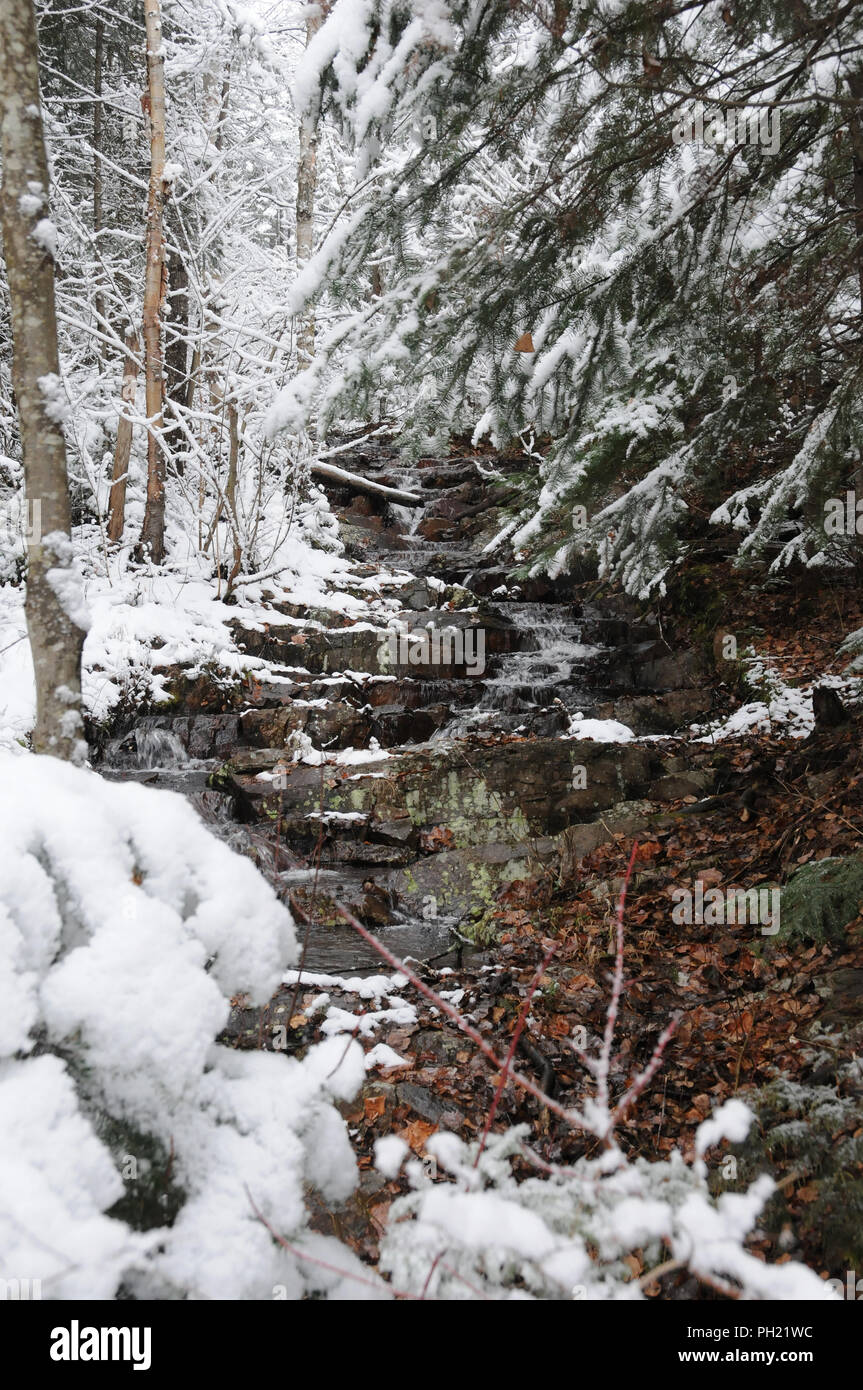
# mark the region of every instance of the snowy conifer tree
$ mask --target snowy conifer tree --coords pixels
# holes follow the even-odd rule
[[[848,559],[847,543],[824,534],[824,502],[848,483],[860,463],[859,399],[863,190],[859,96],[863,85],[858,27],[852,6],[748,3],[657,8],[605,0],[514,8],[505,2],[391,5],[340,0],[308,49],[297,83],[298,104],[336,111],[353,137],[367,182],[365,201],[354,200],[318,257],[333,283],[364,285],[363,267],[387,254],[387,285],[381,299],[353,298],[354,314],[321,341],[316,365],[282,394],[273,426],[317,410],[322,425],[383,389],[402,390],[404,438],[417,449],[440,447],[451,432],[466,428],[501,445],[529,429],[550,441],[540,466],[527,480],[511,542],[524,567],[559,572],[586,550],[635,594],[653,591],[680,550],[681,521],[697,535],[712,521],[743,537],[742,555],[774,550],[774,565]]]

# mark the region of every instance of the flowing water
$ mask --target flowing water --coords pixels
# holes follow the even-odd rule
[[[522,601],[517,590],[500,582],[481,546],[452,536],[436,541],[418,533],[426,519],[436,514],[442,487],[429,487],[430,473],[404,467],[379,451],[375,458],[386,469],[382,481],[423,494],[428,500],[415,507],[387,504],[387,526],[374,537],[369,559],[379,571],[396,572],[458,584],[476,584],[479,593],[486,593],[501,648],[489,655],[482,677],[468,680],[430,669],[397,684],[396,702],[401,710],[443,709],[443,723],[437,715],[429,748],[481,732],[524,732],[549,738],[567,732],[572,715],[591,709],[590,669],[604,649],[583,639],[583,621],[570,603]],[[291,845],[269,823],[243,824],[232,797],[207,785],[210,774],[244,742],[242,721],[237,714],[141,716],[129,731],[112,739],[103,751],[102,771],[112,779],[137,781],[184,794],[213,832],[234,850],[251,858],[294,912],[299,939],[306,937],[306,968],[340,974],[381,969],[380,957],[335,912],[334,901],[357,902],[375,862],[315,867],[309,856],[310,836]],[[404,914],[395,902],[389,923],[375,928],[378,939],[399,956],[429,961],[457,943],[455,916]],[[441,480],[445,497],[448,479],[462,480],[471,474],[471,461],[435,465],[434,480]],[[410,626],[421,627],[431,611],[408,614]],[[303,916],[315,917],[315,924],[307,928]]]
[[[481,694],[473,709],[460,713],[433,737],[451,739],[489,728],[509,732],[532,732],[548,735],[567,732],[570,716],[582,713],[596,700],[589,688],[586,673],[590,661],[603,654],[603,648],[582,641],[582,624],[567,607],[508,601],[496,603],[495,608],[522,636],[522,648],[499,657],[483,683]]]

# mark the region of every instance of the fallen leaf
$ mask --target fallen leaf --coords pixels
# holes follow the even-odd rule
[[[418,1119],[409,1123],[404,1129],[399,1132],[399,1137],[405,1140],[415,1153],[420,1154],[424,1148],[426,1141],[437,1129],[437,1124]]]

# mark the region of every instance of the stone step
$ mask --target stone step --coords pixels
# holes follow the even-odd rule
[[[634,744],[615,745],[555,738],[488,743],[470,739],[460,743],[426,745],[362,763],[286,766],[282,749],[240,751],[214,775],[213,784],[234,795],[243,819],[281,819],[286,835],[307,833],[308,816],[324,811],[364,817],[371,832],[378,825],[400,824],[418,831],[435,831],[441,839],[440,848],[492,843],[518,843],[531,836],[555,833],[621,801],[644,795],[651,780],[661,771],[661,763],[653,747]]]
[[[236,624],[234,629],[238,646],[250,655],[291,665],[295,659],[297,669],[313,674],[351,672],[370,674],[416,674],[428,679],[474,679],[486,673],[486,664],[477,661],[481,654],[498,655],[518,649],[526,637],[494,615],[430,609],[419,618],[413,611],[393,615],[394,623],[402,623],[407,630],[362,623],[320,631],[272,622],[259,628]]]
[[[428,708],[405,709],[396,704],[375,708],[368,704],[360,706],[344,701],[327,702],[322,708],[319,701],[294,700],[278,707],[250,710],[242,715],[240,725],[242,740],[254,748],[284,748],[294,732],[301,731],[307,735],[317,749],[364,748],[374,737],[383,748],[425,743],[452,718],[451,705],[442,703]]]

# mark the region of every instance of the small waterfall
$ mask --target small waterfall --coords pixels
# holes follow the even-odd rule
[[[452,625],[486,626],[483,650],[487,662],[466,676],[463,664],[438,658],[369,686],[368,725],[388,747],[428,747],[430,761],[444,750],[429,745],[477,735],[523,734],[551,740],[566,734],[576,710],[594,714],[605,690],[602,658],[629,635],[626,622],[613,632],[601,610],[595,616],[565,597],[568,588],[512,586],[501,561],[484,550],[482,465],[471,459],[435,461],[407,468],[388,450],[369,447],[344,462],[423,499],[414,506],[389,501],[357,544],[358,576],[381,579],[397,572],[399,579],[379,585],[388,616],[396,607],[410,629],[448,625],[447,606],[462,610],[466,598],[443,592],[448,585],[467,586],[471,618],[459,611]],[[341,677],[312,675],[305,700],[302,680],[263,696],[262,709],[273,709],[272,733],[230,705],[216,713],[167,711],[123,720],[124,732],[105,747],[101,770],[108,779],[135,781],[183,794],[215,835],[254,864],[295,914],[300,937],[307,937],[306,969],[380,971],[379,957],[340,916],[335,904],[341,900],[362,916],[368,878],[405,896],[393,901],[390,920],[375,922],[375,934],[399,955],[441,958],[452,948],[452,933],[459,925],[463,897],[453,893],[454,914],[436,913],[428,921],[403,871],[427,852],[410,841],[393,843],[334,817],[326,822],[321,841],[298,812],[299,800],[287,796],[286,817],[273,819],[271,806],[260,816],[244,792],[219,779],[209,786],[210,770],[266,736],[281,747],[281,725],[276,712],[291,698],[301,706],[324,703],[321,727],[332,717],[333,746],[337,746],[344,721],[340,706],[354,719],[354,691]],[[333,618],[334,644],[351,642]],[[274,639],[276,657],[284,639]]]
[[[571,610],[535,603],[503,602],[495,606],[526,638],[528,645],[499,657],[495,674],[487,676],[482,684],[482,694],[473,711],[460,713],[432,738],[449,739],[484,730],[516,729],[527,715],[540,710],[560,711],[558,723],[565,727],[568,715],[593,702],[586,685],[586,667],[604,649],[582,642],[582,625],[572,617]]]
[[[142,719],[129,734],[111,740],[106,746],[104,758],[106,767],[146,770],[175,770],[189,765],[189,756],[181,740],[173,730]]]
[[[139,726],[133,731],[140,768],[173,768],[184,765],[189,761],[187,752],[177,735],[173,731],[162,728],[147,728]]]
[[[583,643],[581,624],[570,617],[538,604],[503,604],[502,609],[520,631],[529,633],[535,645],[503,656],[499,672],[487,680],[485,698],[480,708],[506,707],[508,697],[514,695],[517,699],[544,706],[578,682],[581,669],[587,660],[599,654],[600,648]]]

